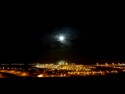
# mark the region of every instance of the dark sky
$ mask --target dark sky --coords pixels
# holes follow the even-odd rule
[[[86,11],[76,11],[72,10],[65,12],[60,11],[52,12],[42,12],[40,13],[39,11],[35,12],[30,11],[26,12],[18,11],[6,11],[6,12],[2,14],[1,20],[0,37],[1,38],[0,43],[0,63],[7,63],[20,62],[24,63],[39,62],[53,62],[59,60],[68,60],[73,62],[84,63],[91,64],[89,63],[94,63],[98,61],[104,61],[102,62],[109,61],[124,61],[125,55],[124,43],[125,39],[124,34],[124,21],[123,16],[124,18],[123,12],[115,9],[111,10],[113,9],[105,11],[106,10],[102,10],[94,11],[96,10]],[[52,36],[64,28],[69,28],[72,30],[69,32],[69,36],[71,34],[70,38],[73,37],[70,41],[70,46],[63,47],[62,48],[60,43],[53,39],[52,40]],[[65,34],[65,29],[64,32]]]

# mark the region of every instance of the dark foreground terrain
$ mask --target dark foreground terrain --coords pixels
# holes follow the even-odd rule
[[[22,93],[20,94],[26,94],[24,93],[28,92],[27,94],[34,92],[34,94],[47,94],[45,93],[54,94],[56,93],[61,94],[68,94],[65,92],[70,92],[69,94],[73,93],[75,91],[76,93],[74,94],[80,94],[80,92],[82,92],[81,94],[87,93],[86,94],[92,93],[90,94],[96,93],[103,94],[103,91],[106,94],[110,91],[113,93],[116,91],[120,92],[117,94],[121,94],[122,90],[124,90],[125,80],[125,73],[120,73],[118,74],[112,74],[104,76],[93,76],[79,77],[75,77],[51,78],[44,78],[22,77],[17,77],[13,76],[6,78],[4,78],[0,79],[0,88],[2,87],[1,91],[2,90],[4,90],[4,92],[3,94],[8,91],[13,93],[14,91],[17,94],[20,92]]]

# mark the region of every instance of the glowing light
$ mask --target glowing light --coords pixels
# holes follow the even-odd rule
[[[43,74],[41,74],[36,77],[43,77]]]
[[[63,61],[59,61],[58,64],[61,65],[68,65],[68,63],[67,62],[62,60]]]
[[[62,41],[64,40],[64,36],[59,36],[59,40]]]
[[[66,38],[62,35],[61,35],[58,37],[59,41],[63,42],[65,39]]]

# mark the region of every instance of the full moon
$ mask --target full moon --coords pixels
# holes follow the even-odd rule
[[[65,39],[65,37],[63,36],[59,36],[59,41],[63,42]]]

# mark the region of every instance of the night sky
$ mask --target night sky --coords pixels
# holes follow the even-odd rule
[[[85,64],[93,64],[97,62],[123,62],[125,57],[125,49],[124,45],[125,41],[124,30],[124,25],[123,12],[113,9],[115,10],[110,10],[106,11],[102,10],[94,11],[96,10],[84,12],[86,11],[74,11],[74,10],[66,12],[59,12],[61,11],[43,13],[43,12],[39,13],[38,11],[28,13],[13,11],[13,12],[8,11],[7,10],[5,14],[2,14],[1,20],[0,37],[1,38],[0,43],[0,63],[31,63],[42,62],[40,63],[56,62],[59,60],[68,60],[69,62],[73,62]],[[68,42],[63,44],[54,37],[59,35],[62,34],[66,35],[66,40]]]

